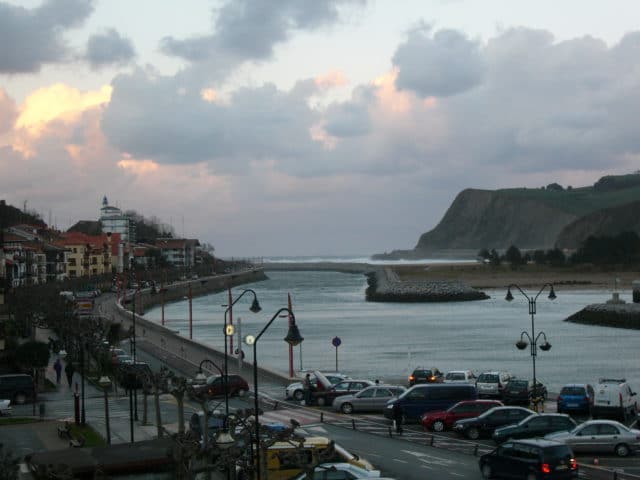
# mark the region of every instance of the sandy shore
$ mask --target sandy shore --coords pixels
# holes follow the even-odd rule
[[[617,280],[617,289],[622,292],[631,292],[632,286],[631,281],[640,280],[640,270],[604,270],[596,267],[564,268],[557,268],[533,265],[527,265],[513,270],[508,264],[496,267],[472,262],[462,263],[419,265],[382,265],[326,262],[308,263],[285,263],[263,264],[268,275],[268,270],[293,271],[337,271],[347,273],[364,273],[375,269],[388,268],[393,270],[401,281],[456,280],[478,289],[500,288],[517,283],[521,288],[534,289],[546,283],[552,283],[559,289],[590,289],[614,292]]]

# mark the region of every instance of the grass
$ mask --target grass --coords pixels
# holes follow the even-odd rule
[[[22,417],[11,417],[9,418],[0,418],[0,426],[11,425],[25,424],[38,422],[40,420],[36,418]]]
[[[88,425],[77,425],[72,423],[70,424],[71,432],[72,436],[76,438],[81,434],[85,439],[84,447],[98,447],[107,445],[105,439],[91,427]]]

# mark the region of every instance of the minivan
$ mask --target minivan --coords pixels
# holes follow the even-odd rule
[[[23,404],[30,400],[34,399],[35,393],[35,388],[33,379],[30,375],[24,374],[7,374],[5,375],[0,375],[0,398],[10,400],[12,404]]]
[[[419,421],[425,412],[440,410],[446,410],[457,402],[465,400],[475,400],[479,397],[476,387],[472,385],[460,384],[420,384],[412,387],[406,391],[396,399],[389,401],[384,413],[386,418],[393,419],[393,407],[398,403],[401,409],[404,421]]]

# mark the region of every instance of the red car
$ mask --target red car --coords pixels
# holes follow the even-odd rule
[[[440,432],[451,428],[456,421],[465,418],[469,418],[476,417],[487,410],[497,406],[503,406],[502,402],[495,400],[469,400],[459,402],[454,405],[445,411],[436,411],[425,413],[422,417],[421,422],[425,430]]]

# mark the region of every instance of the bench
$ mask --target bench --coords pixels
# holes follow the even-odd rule
[[[71,437],[70,436],[69,446],[75,448],[79,448],[83,447],[85,443],[85,439],[83,435],[79,434],[77,436]]]

